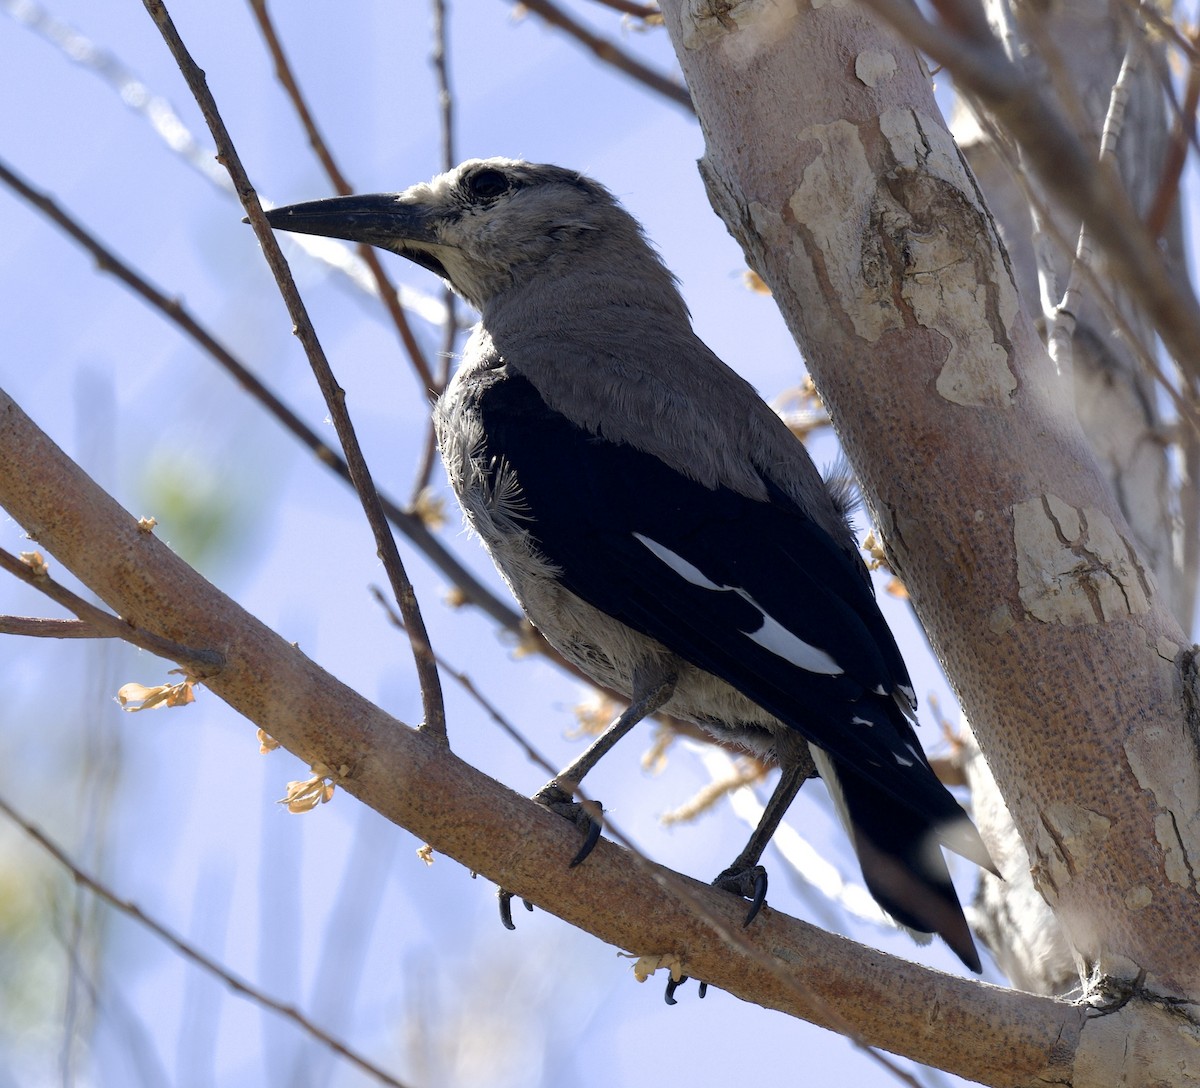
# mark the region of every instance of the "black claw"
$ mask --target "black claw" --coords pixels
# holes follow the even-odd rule
[[[767,876],[765,871],[760,867],[755,875],[754,892],[750,907],[742,926],[747,928],[758,914],[765,902],[767,889]]]
[[[498,898],[501,923],[507,930],[514,931],[516,928],[512,916],[511,901],[512,903],[512,893],[498,889]]]
[[[748,926],[758,914],[765,903],[768,884],[767,872],[760,864],[748,868],[731,867],[720,874],[713,882],[714,886],[734,893],[750,901],[750,906],[743,925]]]
[[[504,927],[511,931],[516,929],[513,919],[511,905],[514,894],[498,887],[497,892],[501,922]],[[534,908],[530,901],[523,899],[522,901],[527,911],[533,912]]]
[[[584,861],[590,854],[600,839],[602,830],[602,824],[595,820],[589,819],[588,827],[585,840],[579,850],[570,862],[569,867],[574,868]]]
[[[677,981],[669,978],[667,984],[664,997],[667,1005],[674,1006],[678,1003],[674,996],[677,989],[689,981],[689,976],[682,975]],[[699,998],[703,1000],[706,995],[708,983],[701,981],[698,988]]]

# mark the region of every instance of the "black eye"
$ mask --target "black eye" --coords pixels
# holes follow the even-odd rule
[[[468,194],[472,197],[478,199],[494,199],[507,191],[511,187],[508,177],[499,170],[491,169],[482,169],[468,178],[465,183]]]

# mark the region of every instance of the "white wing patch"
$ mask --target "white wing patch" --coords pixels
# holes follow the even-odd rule
[[[702,588],[719,591],[729,589],[730,587],[718,585],[710,580],[696,567],[671,550],[640,534],[634,533],[634,537],[645,546],[658,558],[685,580],[692,584]]]
[[[756,632],[744,632],[754,642],[807,671],[828,675],[839,675],[844,671],[828,653],[803,641],[768,614],[745,591],[737,590],[738,594],[763,612],[764,623]]]
[[[734,592],[754,607],[762,616],[762,623],[755,631],[742,631],[750,640],[796,666],[815,673],[834,676],[843,674],[844,670],[828,653],[802,640],[771,616],[767,610],[742,589],[715,583],[692,564],[666,547],[641,534],[633,533],[634,537],[667,566],[686,581],[701,588],[721,592]]]

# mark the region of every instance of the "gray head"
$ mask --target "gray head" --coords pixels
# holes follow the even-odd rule
[[[591,265],[612,270],[615,262],[634,282],[649,277],[676,297],[673,280],[646,241],[638,224],[602,185],[580,174],[560,167],[501,158],[466,161],[450,171],[401,192],[320,200],[271,210],[266,217],[275,228],[366,243],[397,253],[436,273],[479,310],[510,290],[569,273],[575,279]]]

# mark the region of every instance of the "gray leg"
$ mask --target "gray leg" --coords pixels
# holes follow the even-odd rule
[[[668,660],[651,662],[636,671],[633,677],[634,690],[631,703],[580,756],[535,794],[533,799],[575,823],[585,832],[584,842],[569,864],[572,868],[584,861],[599,840],[602,829],[602,810],[592,801],[585,806],[574,799],[575,791],[583,779],[616,744],[641,721],[654,715],[672,697],[677,675],[675,665]],[[501,919],[506,928],[515,929],[511,912],[512,893],[498,889]],[[527,910],[533,906],[526,901]]]
[[[713,881],[714,885],[752,900],[744,925],[750,925],[764,903],[767,887],[767,873],[759,863],[761,856],[803,783],[816,773],[807,743],[799,735],[788,733],[777,737],[776,752],[781,768],[781,776],[765,808],[762,816],[745,847],[732,864]]]
[[[777,737],[776,752],[781,768],[781,777],[761,817],[746,846],[734,862],[713,881],[714,886],[730,891],[751,901],[743,926],[749,926],[765,902],[768,881],[766,870],[759,862],[762,854],[803,783],[817,773],[806,742],[796,734],[789,733]],[[677,981],[668,980],[664,1000],[670,1005],[676,1004],[675,991],[690,979],[685,975]],[[708,985],[702,981],[699,986],[699,997],[704,997]]]

